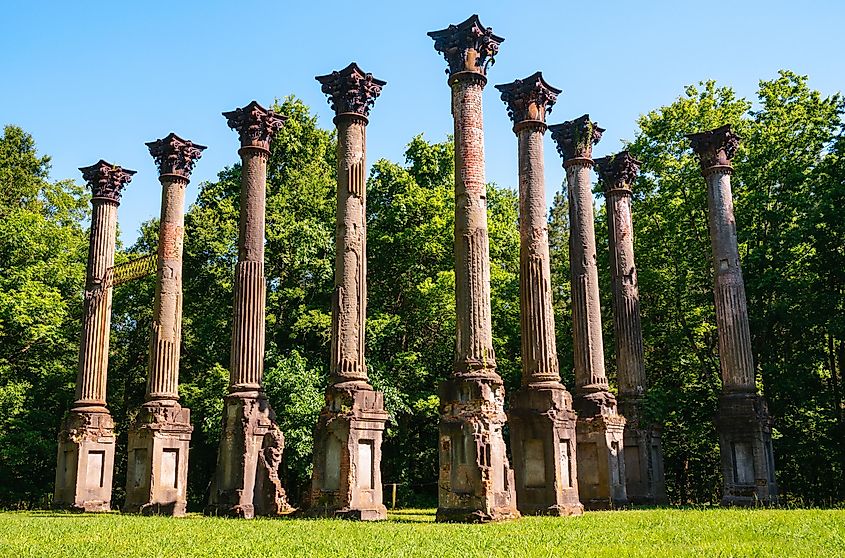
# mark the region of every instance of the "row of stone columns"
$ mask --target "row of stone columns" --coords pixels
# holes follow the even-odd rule
[[[518,140],[522,381],[506,416],[504,385],[498,373],[492,342],[489,249],[483,139],[482,93],[488,68],[503,41],[475,17],[429,34],[448,63],[455,142],[455,218],[456,348],[453,374],[440,387],[438,521],[492,521],[532,514],[572,515],[590,509],[666,501],[659,432],[641,417],[646,384],[631,212],[631,188],[640,164],[626,152],[592,161],[592,148],[604,132],[587,115],[550,127],[545,122],[560,92],[537,74],[498,86]],[[313,478],[306,505],[311,514],[371,520],[384,518],[380,468],[382,433],[388,418],[381,394],[369,384],[364,350],[366,314],[366,128],[370,109],[386,83],[352,65],[317,78],[334,111],[338,134],[335,287],[333,298],[329,385],[315,433]],[[277,474],[285,441],[263,389],[266,285],[264,271],[266,173],[272,137],[284,126],[284,118],[254,102],[224,115],[241,140],[240,222],[235,285],[229,389],[225,401],[217,463],[206,513],[239,517],[276,516],[293,512]],[[126,508],[127,512],[185,514],[190,412],[178,404],[178,375],[181,332],[184,190],[204,147],[172,135],[147,144],[159,168],[162,196],[155,302],[145,401],[130,427]],[[690,136],[707,181],[723,386],[719,420],[726,504],[776,499],[770,423],[764,400],[756,393],[747,314],[730,192],[730,160],[737,145],[737,137],[727,127]],[[99,512],[110,507],[115,431],[105,400],[117,205],[134,172],[101,161],[81,170],[92,191],[93,213],[76,400],[60,431],[55,505]],[[561,383],[554,333],[542,142],[548,128],[566,169],[570,212],[570,253],[575,380],[574,399]],[[619,403],[610,390],[605,372],[590,170],[598,163],[608,212]],[[507,459],[503,429],[510,419],[514,468]]]

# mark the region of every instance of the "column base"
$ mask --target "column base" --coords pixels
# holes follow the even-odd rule
[[[146,515],[162,515],[181,516],[185,515],[187,503],[187,482],[190,439],[193,428],[190,423],[190,410],[177,404],[169,406],[144,404],[129,429],[126,492],[126,500],[122,511],[128,513],[140,513]]]
[[[507,458],[502,429],[506,422],[504,408],[505,389],[498,378],[463,378],[457,377],[442,383],[439,390],[441,419],[439,426],[439,503],[436,520],[440,522],[488,522],[518,518],[521,514],[517,511],[514,475]]]
[[[581,502],[586,510],[616,509],[628,505],[625,483],[624,437],[625,418],[617,413],[615,397],[610,392],[594,392],[578,395],[574,402],[578,417],[576,423],[578,486]]]
[[[315,432],[314,453],[314,463],[307,515],[369,521],[384,520],[388,516],[383,501],[380,463],[383,430],[390,415],[384,411],[383,394],[365,385],[348,388],[329,386],[325,396],[326,405],[321,412]]]
[[[110,511],[115,448],[114,421],[104,406],[101,410],[70,411],[63,419],[58,437],[58,451],[53,508],[89,512],[103,512]]]
[[[572,408],[572,398],[562,385],[550,388],[523,387],[512,395],[508,418],[511,435],[511,445],[514,461],[514,471],[517,508],[522,515],[552,515],[557,516],[580,515],[584,511],[578,495],[576,448],[576,415]]]
[[[626,491],[629,502],[636,505],[664,505],[668,503],[665,481],[662,448],[659,428],[645,423],[641,420],[641,398],[632,398],[619,400],[619,409],[626,420],[624,435],[624,447]]]
[[[722,470],[724,483],[722,506],[761,506],[776,505],[778,501],[778,491],[775,477],[774,460],[771,439],[771,428],[772,422],[764,398],[755,394],[736,393],[721,395],[717,427],[719,435]]]
[[[265,395],[260,392],[232,393],[225,398],[222,430],[215,475],[212,481],[209,503],[205,511],[206,515],[235,517],[248,519],[257,516],[282,516],[296,511],[289,504],[278,475],[278,469],[284,449],[284,436],[275,422],[275,415]]]

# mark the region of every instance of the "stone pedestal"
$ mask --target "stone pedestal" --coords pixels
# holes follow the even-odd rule
[[[275,416],[266,397],[261,393],[233,394],[225,397],[223,426],[216,475],[212,481],[210,502],[205,514],[245,518],[285,515],[294,511],[288,503],[278,475],[278,471],[284,448],[284,437],[275,422]]]
[[[626,398],[619,401],[619,412],[625,417],[626,423],[624,434],[624,447],[626,490],[628,499],[632,504],[651,505],[663,505],[668,503],[666,492],[665,477],[660,429],[656,426],[645,422],[640,418],[642,400],[638,398]]]
[[[191,435],[193,428],[190,423],[190,410],[177,405],[170,406],[143,406],[129,431],[126,497],[123,511],[128,513],[159,514],[182,516],[186,513],[187,489],[188,455]]]
[[[776,504],[778,500],[771,436],[771,421],[764,398],[754,394],[737,393],[721,395],[719,405],[719,414],[717,420],[724,485],[722,504],[728,506],[743,506]]]
[[[457,378],[444,382],[439,389],[440,404],[439,479],[437,522],[484,522],[518,518],[519,514],[515,505],[514,476],[507,459],[502,429],[506,422],[506,416],[503,410],[505,393],[502,383],[484,379]]]
[[[275,421],[275,415],[262,388],[264,358],[266,285],[264,274],[264,251],[266,170],[271,138],[283,126],[284,118],[253,101],[249,105],[224,114],[230,127],[238,131],[241,145],[239,153],[242,157],[238,261],[235,276],[235,288],[229,392],[225,399],[221,438],[218,451],[217,466],[212,483],[206,514],[251,518],[255,515],[276,516],[293,512],[279,480],[278,471],[284,448],[284,436]]]
[[[106,395],[112,292],[110,270],[114,264],[118,205],[122,189],[129,183],[134,172],[101,160],[94,165],[80,169],[92,192],[92,212],[83,311],[83,319],[75,400],[69,413],[63,420],[58,437],[57,466],[53,507],[84,511],[110,511],[115,444],[114,424],[106,405]]]
[[[511,396],[511,408],[508,414],[513,455],[518,510],[523,514],[573,515],[582,513],[583,507],[579,501],[576,470],[575,415],[572,409],[572,398],[560,381],[555,338],[555,329],[552,303],[544,172],[543,141],[546,129],[545,118],[552,108],[560,91],[546,83],[539,71],[528,78],[497,86],[513,123],[518,142],[519,168],[520,290],[520,312],[522,380],[520,389]]]
[[[516,485],[518,510],[523,514],[538,515],[578,515],[584,512],[579,499],[576,453],[576,415],[572,408],[571,395],[563,388],[532,388],[520,389],[511,396],[511,409],[508,414]]]
[[[435,42],[435,49],[443,54],[448,64],[448,82],[451,87],[455,150],[455,226],[456,348],[453,376],[440,386],[440,456],[438,521],[492,521],[518,517],[513,473],[507,458],[502,429],[506,422],[504,410],[504,387],[498,374],[492,340],[489,251],[486,187],[484,165],[482,91],[487,81],[485,74],[503,39],[484,27],[475,15],[461,23],[428,34]]]
[[[624,454],[626,465],[626,492],[630,503],[651,505],[667,503],[662,453],[658,429],[642,421],[642,403],[647,384],[644,360],[637,273],[634,254],[634,233],[631,202],[633,184],[639,171],[640,162],[624,151],[615,155],[595,160],[605,195],[608,225],[613,302],[614,341],[619,394],[619,409],[627,421],[624,438]]]
[[[732,171],[731,160],[739,144],[739,138],[727,125],[713,130],[689,135],[692,146],[699,158],[703,175],[707,183],[708,216],[714,272],[714,292],[717,328],[719,337],[719,355],[723,388],[717,422],[724,484],[723,505],[740,505],[777,504],[777,494],[771,438],[771,422],[764,399],[757,394],[744,282],[740,264],[730,178]]]
[[[605,371],[595,238],[593,201],[591,184],[592,146],[600,140],[603,130],[590,120],[587,114],[577,119],[549,127],[566,169],[570,224],[570,256],[575,386],[574,407],[578,417],[576,426],[579,496],[586,509],[596,509],[626,505],[623,433],[626,419],[617,413],[616,400],[610,391]]]
[[[58,458],[53,505],[58,508],[66,508],[78,511],[95,512],[110,511],[115,445],[114,422],[108,412],[71,411],[63,420],[59,435]]]
[[[386,518],[386,508],[383,504],[382,484],[380,467],[382,435],[388,416],[383,407],[383,394],[377,391],[360,389],[352,390],[330,387],[326,394],[326,406],[321,412],[315,434],[315,451],[310,510],[314,514],[361,520],[380,520]]]
[[[166,137],[146,144],[158,167],[162,189],[162,198],[157,263],[157,277],[145,402],[130,427],[129,436],[125,512],[181,516],[186,513],[188,456],[191,435],[190,410],[179,406],[178,385],[182,311],[182,260],[184,229],[184,197],[190,174],[205,147],[183,139],[172,133]]]

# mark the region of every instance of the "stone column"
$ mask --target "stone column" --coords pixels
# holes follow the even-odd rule
[[[329,385],[325,397],[326,404],[320,415],[315,433],[314,460],[311,492],[309,496],[311,513],[364,520],[379,520],[387,518],[383,501],[380,464],[382,435],[388,416],[384,409],[382,392],[374,391],[368,380],[365,359],[365,334],[367,293],[366,274],[367,264],[366,241],[366,128],[370,109],[386,83],[361,70],[353,63],[343,69],[317,78],[336,115],[334,119],[338,132],[337,161],[338,188],[337,193],[335,283],[333,302]]]
[[[693,150],[699,158],[703,175],[707,183],[709,228],[712,248],[716,317],[723,388],[717,422],[724,484],[722,505],[748,505],[777,503],[777,489],[771,440],[771,421],[764,398],[757,394],[744,283],[740,265],[730,179],[732,172],[731,160],[739,144],[739,137],[731,131],[729,125],[712,130],[689,135]]]
[[[79,169],[92,191],[92,209],[79,364],[76,386],[76,399],[62,423],[58,437],[57,467],[53,505],[58,508],[68,508],[84,511],[110,511],[115,444],[114,423],[106,405],[106,391],[112,297],[110,270],[114,264],[118,205],[122,191],[136,172],[100,160],[96,165]]]
[[[522,387],[512,395],[509,417],[518,509],[523,514],[572,515],[583,513],[583,508],[578,497],[575,430],[576,416],[572,407],[572,398],[560,381],[552,303],[544,167],[543,141],[546,130],[546,114],[550,112],[560,91],[546,83],[539,71],[528,78],[497,86],[513,123],[518,142],[519,178],[520,276],[520,314],[522,361]]]
[[[449,67],[447,71],[452,97],[455,150],[455,212],[456,352],[454,374],[440,387],[439,500],[437,521],[491,521],[518,517],[513,472],[508,462],[502,429],[506,422],[504,408],[505,390],[497,371],[492,342],[489,252],[486,209],[487,205],[484,166],[482,91],[487,81],[486,70],[504,39],[493,34],[492,29],[483,27],[474,14],[464,22],[428,34],[435,42],[435,49],[444,55]]]
[[[191,172],[205,147],[183,139],[172,133],[166,137],[146,144],[158,167],[162,189],[162,198],[157,261],[157,279],[145,401],[129,429],[125,512],[181,516],[185,514],[189,446],[191,434],[190,410],[179,405],[178,385],[182,308],[182,256],[184,229],[184,199]]]
[[[253,101],[245,107],[224,114],[230,127],[238,131],[240,139],[241,171],[240,216],[238,262],[236,268],[229,392],[224,401],[223,425],[215,474],[212,484],[207,514],[251,518],[255,515],[274,516],[292,512],[278,476],[278,470],[284,447],[284,436],[275,421],[275,415],[262,388],[264,358],[266,285],[264,274],[264,250],[266,171],[272,136],[283,127],[284,118]]]
[[[613,293],[614,335],[620,411],[626,419],[624,435],[624,448],[627,497],[634,504],[651,504],[666,503],[665,481],[659,429],[642,418],[643,397],[646,385],[637,275],[634,257],[632,213],[631,208],[632,185],[639,171],[640,162],[633,158],[627,150],[614,155],[595,160],[603,184],[608,222],[611,272]]]
[[[615,396],[609,391],[605,373],[594,225],[594,214],[591,184],[592,146],[600,140],[603,130],[589,120],[589,114],[577,119],[551,126],[552,136],[563,159],[567,177],[570,225],[570,258],[575,378],[576,384],[574,406],[578,416],[576,429],[577,443],[579,492],[582,504],[589,509],[613,507],[627,504],[623,437],[625,418],[617,413]]]

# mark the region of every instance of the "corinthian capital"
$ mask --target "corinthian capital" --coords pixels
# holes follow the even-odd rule
[[[625,189],[629,191],[639,172],[641,162],[637,160],[626,150],[614,155],[600,158],[595,161],[597,170],[604,187],[605,191]]]
[[[227,120],[228,126],[238,132],[242,147],[255,147],[265,150],[269,150],[270,141],[275,133],[279,131],[284,125],[285,117],[263,107],[254,100],[246,106],[222,114]]]
[[[559,153],[564,161],[577,158],[592,158],[592,146],[600,141],[602,134],[605,130],[590,120],[589,115],[585,114],[577,119],[550,126],[551,136],[555,142]]]
[[[518,79],[510,83],[495,86],[501,93],[501,98],[506,104],[508,113],[514,124],[526,121],[536,121],[545,122],[546,113],[551,113],[552,109],[561,90],[549,85],[543,78],[542,73],[538,71],[525,79]]]
[[[329,97],[329,102],[336,115],[347,114],[356,114],[367,118],[371,108],[386,82],[375,78],[371,73],[365,73],[353,62],[343,69],[338,71],[334,71],[330,74],[314,78],[322,84],[321,91]]]
[[[486,75],[487,66],[494,63],[494,59],[504,38],[494,35],[491,28],[484,28],[477,15],[472,15],[462,23],[437,31],[428,32],[427,35],[435,41],[434,49],[443,54],[448,66],[446,73],[450,75],[467,71]]]
[[[693,150],[698,156],[703,171],[715,166],[730,166],[733,157],[739,145],[739,136],[732,132],[730,125],[725,125],[715,129],[687,135]]]
[[[125,169],[119,166],[111,164],[101,159],[95,164],[91,166],[78,168],[91,189],[93,199],[107,200],[112,202],[119,203],[122,191],[131,180],[136,171]]]
[[[170,133],[168,136],[145,144],[148,148],[157,165],[160,176],[174,175],[188,180],[196,162],[201,156],[206,147],[181,138],[174,133]]]

